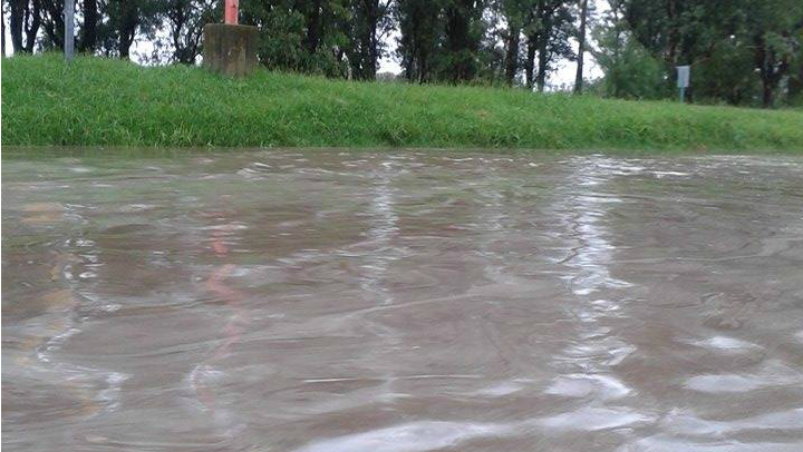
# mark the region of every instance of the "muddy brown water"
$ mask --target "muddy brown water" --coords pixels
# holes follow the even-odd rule
[[[414,152],[372,153],[269,151],[146,159],[76,158],[3,162],[2,442],[9,451],[284,451],[292,452],[584,451],[800,452],[803,448],[803,158],[727,157],[642,159],[595,156],[530,157]]]

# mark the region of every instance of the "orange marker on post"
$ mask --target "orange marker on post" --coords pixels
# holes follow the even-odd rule
[[[238,21],[239,1],[237,0],[225,0],[224,23],[227,24],[237,25]]]

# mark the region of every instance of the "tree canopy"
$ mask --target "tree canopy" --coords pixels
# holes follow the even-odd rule
[[[559,61],[578,61],[574,92],[590,91],[605,96],[631,98],[662,98],[674,96],[675,66],[691,64],[693,81],[689,95],[693,101],[766,106],[803,101],[803,4],[798,0],[296,0],[241,0],[241,22],[260,28],[259,59],[269,69],[365,80],[376,80],[382,58],[395,58],[403,69],[399,77],[412,83],[450,83],[497,84],[545,91]],[[194,64],[199,61],[203,46],[203,26],[222,19],[222,0],[75,0],[77,19],[76,41],[79,51],[111,57],[129,58],[135,39],[152,41],[150,53],[139,57],[152,62]],[[63,48],[64,23],[61,13],[65,0],[1,0],[14,51],[24,53]],[[604,74],[603,78],[585,83],[584,56],[591,55]]]

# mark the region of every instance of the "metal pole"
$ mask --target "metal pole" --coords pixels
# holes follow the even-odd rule
[[[72,62],[74,51],[74,0],[65,0],[64,5],[64,46],[65,58],[68,63]]]
[[[0,2],[2,5],[2,9],[0,15],[0,22],[2,30],[2,58],[6,58],[6,47],[5,14],[5,2]]]
[[[684,103],[685,97],[685,88],[680,88],[680,103]]]
[[[239,0],[225,0],[224,22],[225,24],[238,25]]]

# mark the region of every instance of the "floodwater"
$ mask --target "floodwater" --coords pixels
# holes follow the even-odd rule
[[[800,452],[803,448],[803,159],[730,157],[635,159],[594,156],[531,157],[412,152],[263,151],[147,159],[73,158],[3,162],[2,443],[10,451],[250,451],[269,452],[578,451]]]

